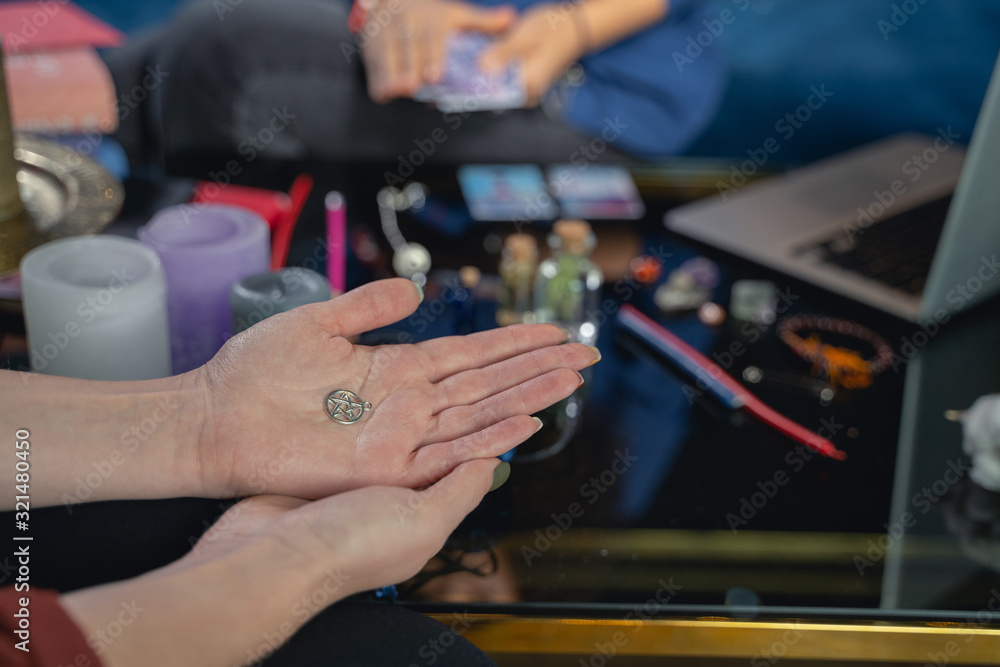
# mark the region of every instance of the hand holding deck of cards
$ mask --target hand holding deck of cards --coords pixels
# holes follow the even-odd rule
[[[519,13],[511,6],[486,7],[457,0],[407,0],[385,25],[374,31],[362,50],[370,96],[378,103],[405,96],[432,103],[445,111],[497,110],[535,105],[569,65],[583,55],[586,45],[575,20],[571,20],[566,11],[554,11],[547,2]],[[376,0],[368,16],[378,15],[380,0]]]
[[[485,72],[479,65],[479,58],[492,41],[489,37],[481,33],[456,33],[450,38],[443,75],[439,81],[424,85],[413,98],[419,101],[433,102],[442,111],[451,112],[506,109],[524,107],[527,101],[522,64],[516,61],[510,63],[495,72]]]

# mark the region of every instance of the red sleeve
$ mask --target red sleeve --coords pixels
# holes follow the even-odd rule
[[[54,591],[33,589],[28,592],[16,592],[13,587],[0,588],[0,665],[15,667],[101,667],[101,662],[89,646],[83,634],[58,603],[58,593]]]

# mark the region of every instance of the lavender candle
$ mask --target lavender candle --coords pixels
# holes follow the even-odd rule
[[[139,239],[155,249],[163,264],[168,286],[167,299],[174,373],[181,373],[194,369],[211,359],[233,332],[228,295],[233,285],[244,277],[266,271],[269,264],[269,233],[267,223],[258,215],[245,209],[215,204],[183,204],[162,209],[139,232]]]

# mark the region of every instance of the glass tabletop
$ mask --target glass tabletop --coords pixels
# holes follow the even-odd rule
[[[821,396],[810,364],[795,356],[777,337],[775,323],[729,319],[719,327],[704,326],[695,315],[664,316],[653,303],[654,286],[644,287],[627,277],[605,284],[599,343],[603,361],[583,373],[587,381],[572,398],[540,414],[545,427],[514,453],[510,480],[485,500],[452,537],[444,554],[414,580],[399,587],[401,602],[440,611],[459,605],[486,613],[580,614],[619,619],[655,600],[650,616],[732,614],[735,608],[754,618],[788,614],[877,619],[906,618],[994,623],[1000,618],[1000,496],[977,486],[969,480],[970,459],[962,451],[962,424],[945,419],[945,410],[963,409],[1000,386],[1000,316],[991,302],[938,328],[905,323],[826,295],[787,277],[770,275],[646,226],[640,252],[663,258],[664,276],[686,259],[704,253],[718,261],[723,275],[713,299],[726,306],[734,279],[767,277],[777,284],[777,321],[795,314],[812,313],[854,319],[880,333],[894,347],[894,363],[868,387]],[[745,410],[729,410],[700,385],[624,330],[618,316],[629,303],[715,361],[771,407],[834,442],[848,457],[843,461],[828,458],[753,419]],[[407,341],[454,332],[455,276],[446,269],[432,275],[425,303],[409,321],[375,334],[370,342]],[[491,285],[481,285],[475,328],[492,326]]]

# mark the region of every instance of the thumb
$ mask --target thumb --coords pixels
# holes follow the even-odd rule
[[[516,10],[509,5],[487,8],[465,3],[458,3],[450,25],[454,30],[463,31],[479,32],[493,34],[506,30],[512,23],[516,16]]]
[[[493,75],[515,58],[519,58],[528,51],[532,44],[533,38],[527,31],[515,29],[497,40],[481,52],[477,65],[485,72]]]
[[[332,335],[347,337],[356,335],[397,322],[412,314],[422,301],[422,291],[414,282],[401,278],[375,281],[361,286],[329,301],[302,306]]]

